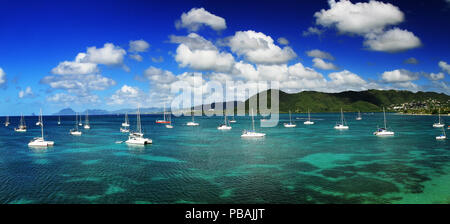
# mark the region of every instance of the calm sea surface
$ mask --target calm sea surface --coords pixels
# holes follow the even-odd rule
[[[19,123],[19,117],[10,117],[11,126],[3,127],[4,117],[0,119],[0,203],[450,203],[450,142],[434,140],[442,131],[431,126],[438,118],[434,116],[415,116],[388,114],[388,125],[397,134],[393,137],[377,137],[372,134],[383,122],[383,113],[363,114],[363,121],[355,121],[355,113],[346,113],[345,117],[351,129],[342,131],[332,129],[340,114],[310,114],[316,123],[311,126],[302,125],[306,114],[292,114],[293,119],[297,124],[297,128],[284,128],[282,123],[288,121],[288,114],[282,114],[278,127],[266,128],[259,127],[259,116],[256,123],[258,131],[267,133],[264,139],[241,139],[241,130],[251,128],[251,118],[235,116],[236,122],[228,132],[215,129],[223,121],[223,117],[195,117],[201,125],[197,127],[184,126],[192,117],[173,117],[174,129],[166,129],[164,125],[154,123],[163,116],[155,115],[142,115],[142,122],[146,137],[153,139],[153,144],[143,147],[133,147],[114,142],[127,140],[127,134],[119,131],[124,116],[90,116],[91,130],[83,130],[83,136],[69,136],[69,130],[74,127],[74,116],[63,116],[61,126],[57,125],[57,117],[44,116],[44,133],[47,140],[55,141],[55,146],[47,149],[28,148],[27,143],[34,137],[40,136],[40,129],[35,124],[38,117],[26,117],[28,128],[27,133],[17,133],[12,130]],[[130,124],[135,127],[135,116],[130,115]],[[443,117],[449,123],[449,117]]]

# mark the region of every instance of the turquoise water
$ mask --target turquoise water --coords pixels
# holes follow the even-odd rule
[[[316,124],[311,126],[302,125],[306,114],[292,114],[297,124],[296,128],[283,128],[282,123],[288,121],[288,114],[282,114],[280,123],[276,128],[256,128],[268,135],[263,139],[240,139],[242,129],[248,129],[252,123],[249,117],[234,117],[237,121],[229,131],[220,131],[215,128],[223,121],[223,117],[195,117],[200,127],[189,127],[184,125],[191,117],[174,118],[174,129],[168,129],[154,121],[162,116],[146,115],[141,118],[146,136],[152,139],[155,144],[143,147],[132,147],[114,142],[128,139],[127,135],[119,131],[124,116],[90,116],[91,130],[84,130],[81,137],[70,136],[69,131],[74,125],[74,117],[62,117],[62,125],[56,125],[57,117],[44,117],[46,139],[55,141],[55,146],[47,149],[31,149],[26,145],[32,138],[40,135],[40,129],[34,125],[38,117],[25,117],[29,128],[27,133],[15,133],[13,129],[19,121],[18,117],[10,118],[12,124],[8,127],[0,126],[0,203],[450,203],[450,141],[437,141],[434,137],[440,134],[440,130],[431,127],[437,118],[433,116],[388,115],[388,124],[397,134],[393,137],[377,137],[372,135],[378,125],[383,125],[382,114],[363,114],[363,121],[355,121],[356,114],[349,113],[345,115],[351,129],[342,131],[332,129],[340,114],[311,114]],[[130,122],[134,127],[135,117],[130,116]]]

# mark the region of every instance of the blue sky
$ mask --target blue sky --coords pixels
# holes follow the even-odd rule
[[[204,81],[218,81],[229,80],[245,82],[278,79],[281,83],[280,89],[289,92],[308,90],[335,92],[347,90],[382,89],[405,89],[413,91],[435,91],[450,94],[449,79],[450,65],[450,25],[448,18],[450,14],[450,2],[446,0],[419,1],[294,1],[11,1],[0,0],[0,115],[11,115],[37,113],[42,106],[44,113],[52,113],[69,106],[80,112],[86,109],[106,109],[110,110],[135,107],[138,101],[145,107],[162,106],[162,100],[171,97],[167,86],[176,81],[189,81],[189,74],[202,74]],[[134,50],[129,47],[132,42],[137,46]],[[208,61],[212,56],[218,60]]]

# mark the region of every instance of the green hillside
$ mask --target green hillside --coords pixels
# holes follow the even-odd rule
[[[285,113],[290,110],[297,113],[304,112],[309,109],[313,112],[339,112],[341,107],[345,111],[379,112],[385,106],[388,111],[405,112],[412,113],[416,112],[427,113],[437,113],[437,108],[441,108],[441,113],[450,113],[450,96],[442,93],[428,92],[420,92],[414,93],[409,91],[391,90],[368,90],[366,91],[347,91],[339,93],[325,93],[313,91],[307,91],[291,94],[279,91],[280,112]],[[272,90],[267,91],[268,103],[270,107],[270,95]],[[246,108],[248,109],[249,98],[246,102]],[[259,97],[260,93],[250,98]]]

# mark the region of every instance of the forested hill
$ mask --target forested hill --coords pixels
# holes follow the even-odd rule
[[[441,113],[449,113],[450,103],[450,96],[442,93],[428,92],[416,92],[397,90],[368,90],[364,91],[348,91],[337,93],[327,93],[312,91],[306,91],[290,94],[279,90],[279,96],[280,112],[284,113],[290,110],[294,113],[306,112],[308,108],[313,112],[338,112],[341,108],[345,111],[379,112],[384,106],[388,111],[407,112],[422,110],[431,113],[436,113],[437,108],[441,108]],[[268,103],[270,106],[270,94],[272,90],[267,91]],[[256,97],[262,93],[258,93],[250,98]],[[246,109],[248,107],[249,98],[246,102]]]

